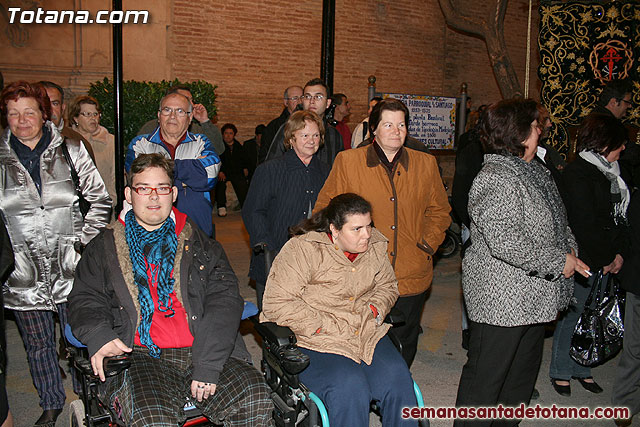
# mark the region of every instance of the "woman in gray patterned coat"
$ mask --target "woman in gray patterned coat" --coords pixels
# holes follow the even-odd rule
[[[456,402],[456,406],[516,406],[522,403],[528,404],[534,387],[542,356],[544,332],[544,323],[555,320],[557,313],[568,305],[572,292],[574,271],[584,275],[589,267],[575,256],[576,242],[569,228],[564,207],[556,186],[546,168],[533,160],[540,133],[536,103],[531,100],[505,100],[491,106],[485,113],[480,129],[485,155],[483,168],[475,179],[470,192],[468,208],[471,220],[471,244],[463,261],[463,289],[470,320],[470,338],[468,360],[463,368]],[[455,426],[467,425],[465,420],[456,420]],[[504,425],[516,425],[519,420],[514,420]],[[485,425],[492,425],[488,419]]]

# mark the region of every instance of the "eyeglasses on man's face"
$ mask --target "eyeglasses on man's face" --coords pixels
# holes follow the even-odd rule
[[[303,96],[291,96],[293,97],[288,97],[285,99],[293,101],[297,101],[303,98]]]
[[[178,117],[184,117],[189,114],[192,113],[181,108],[162,107],[159,111],[162,116],[169,116],[174,113]]]
[[[301,97],[301,98],[308,101],[312,99],[313,99],[319,102],[325,99],[325,96],[320,94],[313,95],[309,94],[306,94]]]
[[[138,195],[146,196],[150,195],[155,191],[157,195],[161,196],[162,195],[168,195],[172,193],[172,187],[170,186],[153,187],[143,186],[139,186],[137,187],[131,187],[131,189],[135,191]]]

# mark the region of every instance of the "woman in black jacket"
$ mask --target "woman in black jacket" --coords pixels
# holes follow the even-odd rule
[[[598,272],[602,268],[605,282],[613,274],[617,274],[623,266],[628,228],[626,214],[630,199],[629,189],[621,175],[618,160],[627,140],[627,134],[623,125],[615,117],[595,114],[586,118],[578,133],[578,158],[566,167],[563,176],[563,198],[567,211],[569,223],[578,243],[580,258],[591,268],[592,276],[587,280],[575,275],[576,283],[574,290],[575,301],[558,321],[554,336],[550,375],[553,387],[560,395],[569,396],[571,392],[569,381],[573,378],[578,380],[584,388],[593,393],[599,393],[603,390],[592,378],[590,368],[578,364],[569,357],[569,350],[572,334]]]
[[[253,177],[242,212],[243,219],[250,238],[251,246],[255,248],[251,261],[249,276],[256,281],[256,288],[258,307],[262,309],[262,298],[267,276],[264,248],[274,256],[288,240],[288,228],[299,223],[303,219],[310,217],[318,195],[329,173],[329,167],[316,154],[324,139],[324,123],[318,115],[309,111],[296,111],[289,117],[284,130],[286,151],[284,155],[259,165]]]

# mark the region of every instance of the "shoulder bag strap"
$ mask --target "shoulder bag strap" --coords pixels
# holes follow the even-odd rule
[[[72,180],[74,184],[77,193],[80,195],[81,193],[79,177],[70,156],[66,142],[66,137],[61,146],[63,155],[69,166]]]

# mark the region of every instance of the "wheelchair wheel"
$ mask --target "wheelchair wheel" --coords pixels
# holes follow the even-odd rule
[[[86,427],[85,420],[85,409],[82,400],[78,399],[70,403],[69,409],[70,415],[70,427]]]
[[[445,238],[443,242],[437,250],[437,254],[442,258],[449,258],[455,254],[457,250],[459,245],[457,237],[453,231],[448,228],[445,233]]]

